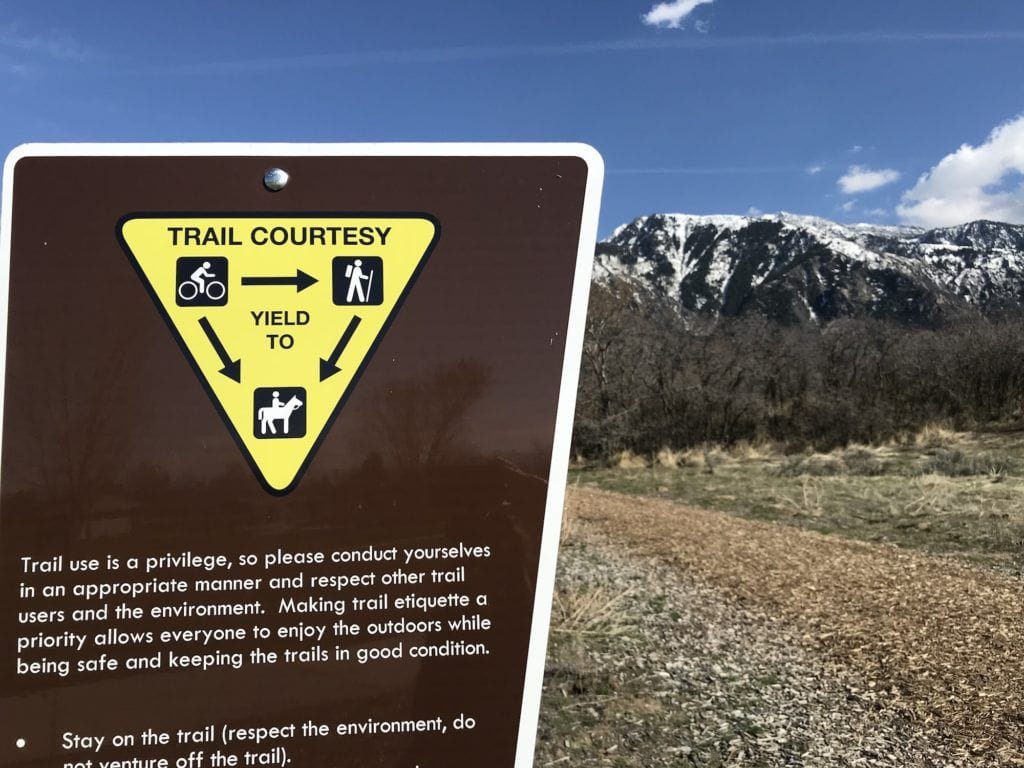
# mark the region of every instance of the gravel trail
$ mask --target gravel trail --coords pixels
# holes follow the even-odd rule
[[[1021,699],[1022,592],[1020,583],[950,561],[736,518],[668,502],[578,488],[570,489],[536,766],[1023,766]]]

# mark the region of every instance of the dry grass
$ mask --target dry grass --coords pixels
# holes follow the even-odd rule
[[[822,517],[825,513],[825,500],[826,492],[820,479],[803,475],[798,493],[792,494],[779,492],[776,497],[779,507],[795,516]]]
[[[687,467],[702,470],[706,468],[706,461],[705,450],[702,446],[685,450],[679,454],[680,458],[678,466],[683,467]]]
[[[648,467],[648,462],[642,457],[628,450],[621,452],[611,460],[611,465],[620,469],[642,469]]]
[[[603,586],[586,586],[573,585],[559,587],[554,596],[552,609],[551,632],[570,634],[592,634],[597,633],[615,635],[624,631],[629,625],[619,609],[621,602],[630,596],[630,591],[612,591]],[[578,545],[582,526],[578,508],[565,507],[560,535],[560,545],[563,549]]]
[[[567,512],[563,518],[560,533],[560,548],[572,544],[576,538],[578,524],[578,520],[575,515],[571,516]]]
[[[683,465],[685,461],[685,456],[683,452],[677,451],[667,447],[662,447],[655,456],[655,463],[659,466],[665,468],[676,468]]]
[[[678,466],[698,469],[712,475],[716,469],[724,465],[736,462],[734,458],[724,447],[714,444],[706,444],[685,450],[681,454],[682,459]]]
[[[684,503],[754,519],[769,520],[873,542],[886,542],[939,554],[955,554],[1024,576],[1024,433],[954,433],[935,426],[919,441],[934,444],[956,434],[958,443],[930,449],[914,445],[852,445],[825,453],[780,454],[769,446],[740,446],[730,453],[713,444],[671,454],[679,466],[664,467],[659,461],[640,470],[598,469],[575,470],[576,480],[621,492],[670,498]]]
[[[739,462],[748,462],[765,461],[778,456],[779,452],[778,447],[768,443],[753,443],[746,441],[741,441],[733,445],[726,447],[721,445],[708,443],[683,450],[678,450],[665,446],[657,452],[650,465],[668,469],[683,468],[693,468],[711,472],[718,467]],[[622,460],[620,455],[615,461]],[[630,454],[631,459],[637,458]]]
[[[898,446],[909,446],[927,450],[945,447],[956,444],[963,441],[965,434],[952,429],[948,424],[940,423],[933,423],[926,425],[916,432],[904,434],[891,441],[889,445]]]
[[[962,436],[955,431],[941,424],[931,424],[924,427],[915,437],[914,444],[920,447],[933,448],[938,447],[942,447],[954,444],[960,440]]]
[[[552,608],[551,631],[556,633],[582,635],[589,634],[617,635],[626,632],[631,624],[620,609],[622,602],[630,595],[630,591],[614,591],[604,586],[592,586],[586,587],[575,586],[558,589],[555,593]]]
[[[752,442],[743,440],[728,446],[712,443],[707,443],[684,449],[675,449],[665,445],[653,457],[645,457],[627,449],[613,456],[608,466],[624,469],[639,469],[652,466],[666,469],[691,468],[713,473],[716,468],[736,463],[776,462],[786,460],[793,461],[795,456],[810,459],[809,463],[827,464],[831,460],[839,460],[847,463],[874,460],[883,461],[909,449],[928,454],[972,442],[974,437],[971,433],[958,432],[944,424],[934,422],[916,432],[904,434],[886,443],[877,445],[854,443],[821,454],[809,449],[801,453],[786,452],[782,445],[769,442]],[[589,465],[586,459],[577,455],[570,466],[575,469],[584,469]]]
[[[727,449],[728,454],[735,459],[748,462],[755,461],[763,461],[771,459],[779,455],[781,451],[779,447],[769,443],[754,443],[744,440],[736,443]]]

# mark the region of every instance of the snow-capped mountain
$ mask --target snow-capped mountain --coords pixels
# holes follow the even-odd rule
[[[622,277],[668,297],[685,311],[727,316],[757,312],[785,322],[824,322],[850,316],[883,318],[928,325],[957,316],[976,312],[991,313],[1024,308],[1024,226],[982,221],[936,230],[868,225],[842,225],[823,219],[782,213],[755,217],[661,214],[642,217],[620,227],[596,248],[595,280]]]

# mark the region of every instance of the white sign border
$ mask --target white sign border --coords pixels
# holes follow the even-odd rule
[[[308,156],[399,157],[578,157],[587,164],[586,186],[556,418],[526,670],[514,768],[530,768],[533,764],[543,679],[574,414],[604,174],[603,158],[591,145],[578,143],[256,143],[33,143],[17,146],[9,153],[4,164],[0,222],[0,372],[0,436],[2,432],[9,304],[12,212],[14,172],[19,160],[31,157],[267,157],[269,161]]]

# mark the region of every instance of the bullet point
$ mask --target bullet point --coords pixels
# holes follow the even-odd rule
[[[27,742],[24,738],[18,738],[16,741],[16,747],[20,749],[25,747]]]

